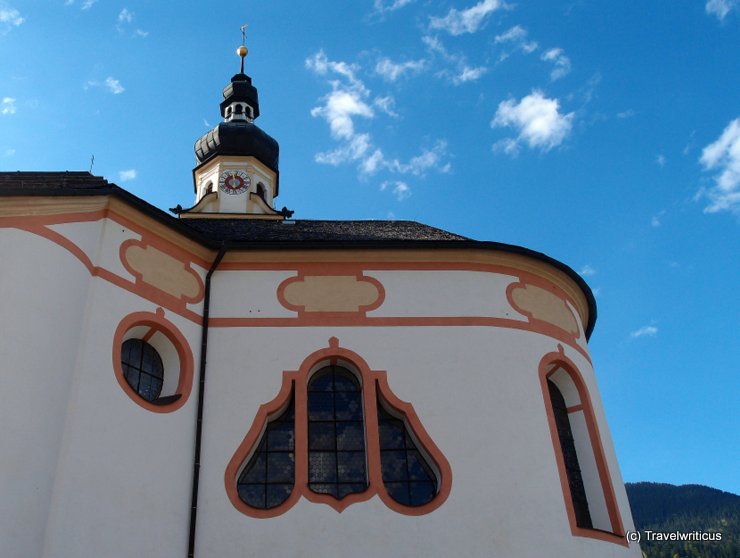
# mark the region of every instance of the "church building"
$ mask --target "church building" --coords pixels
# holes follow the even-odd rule
[[[243,65],[223,91],[220,123],[195,142],[194,205],[167,213],[102,178],[83,172],[0,172],[0,292],[3,299],[0,386],[0,555],[4,558],[176,558],[299,557],[640,558],[640,546],[625,539],[634,526],[587,346],[597,315],[592,291],[570,267],[543,254],[518,246],[475,240],[416,222],[301,220],[277,204],[281,185],[278,142],[254,124],[261,113],[257,90],[243,70],[246,47],[239,48]]]

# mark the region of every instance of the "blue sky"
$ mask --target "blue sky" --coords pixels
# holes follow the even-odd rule
[[[605,1],[396,0],[232,2],[185,3],[99,0],[0,1],[0,170],[88,170],[94,154],[93,171],[162,208],[192,204],[193,142],[219,121],[221,90],[238,68],[239,25],[249,22],[247,70],[259,90],[262,114],[257,123],[281,143],[281,194],[276,203],[296,211],[295,218],[364,219],[414,219],[478,239],[522,245],[558,258],[580,272],[595,291],[599,313],[591,350],[624,479],[700,484],[740,493],[740,294],[740,4],[737,0]]]

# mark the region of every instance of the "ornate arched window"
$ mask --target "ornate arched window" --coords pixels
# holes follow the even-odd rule
[[[400,400],[390,390],[384,372],[371,371],[360,357],[336,345],[310,355],[298,372],[284,372],[283,388],[272,402],[262,405],[248,433],[229,463],[225,476],[227,493],[237,509],[252,517],[273,517],[289,509],[301,496],[313,502],[328,504],[340,512],[351,504],[367,500],[377,494],[385,504],[398,512],[413,515],[428,513],[443,503],[450,491],[451,475],[449,464],[424,429],[410,404]]]

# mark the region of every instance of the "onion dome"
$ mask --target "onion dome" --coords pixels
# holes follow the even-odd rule
[[[247,53],[246,47],[242,46],[236,52],[242,59],[241,71],[233,77],[223,91],[224,100],[220,104],[220,111],[224,120],[195,142],[195,152],[197,164],[200,165],[219,155],[232,156],[253,156],[274,172],[278,173],[279,143],[253,123],[259,115],[259,105],[257,89],[253,86],[251,78],[243,72],[244,58]]]

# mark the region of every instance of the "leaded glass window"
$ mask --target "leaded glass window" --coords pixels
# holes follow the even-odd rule
[[[548,380],[548,386],[552,408],[557,428],[559,440],[567,477],[577,525],[584,528],[593,528],[588,503],[569,418],[566,404],[563,396],[559,389],[552,381]]]
[[[382,479],[388,493],[396,502],[408,506],[421,506],[431,501],[437,492],[437,478],[423,455],[418,449],[404,421],[391,415],[383,406],[379,399],[377,407],[382,475]]]
[[[278,506],[288,499],[293,489],[295,481],[295,431],[294,400],[291,394],[290,402],[282,414],[268,422],[257,448],[238,479],[237,486],[239,498],[252,507],[260,509],[270,509]]]
[[[142,339],[129,339],[123,342],[121,352],[121,361],[124,378],[134,391],[144,399],[151,402],[159,398],[162,389],[164,378],[164,369],[161,357],[154,347]]]
[[[361,384],[353,373],[341,366],[328,366],[315,373],[308,384],[308,486],[314,493],[327,494],[339,499],[351,494],[365,491],[368,487],[365,446],[365,434]]]

